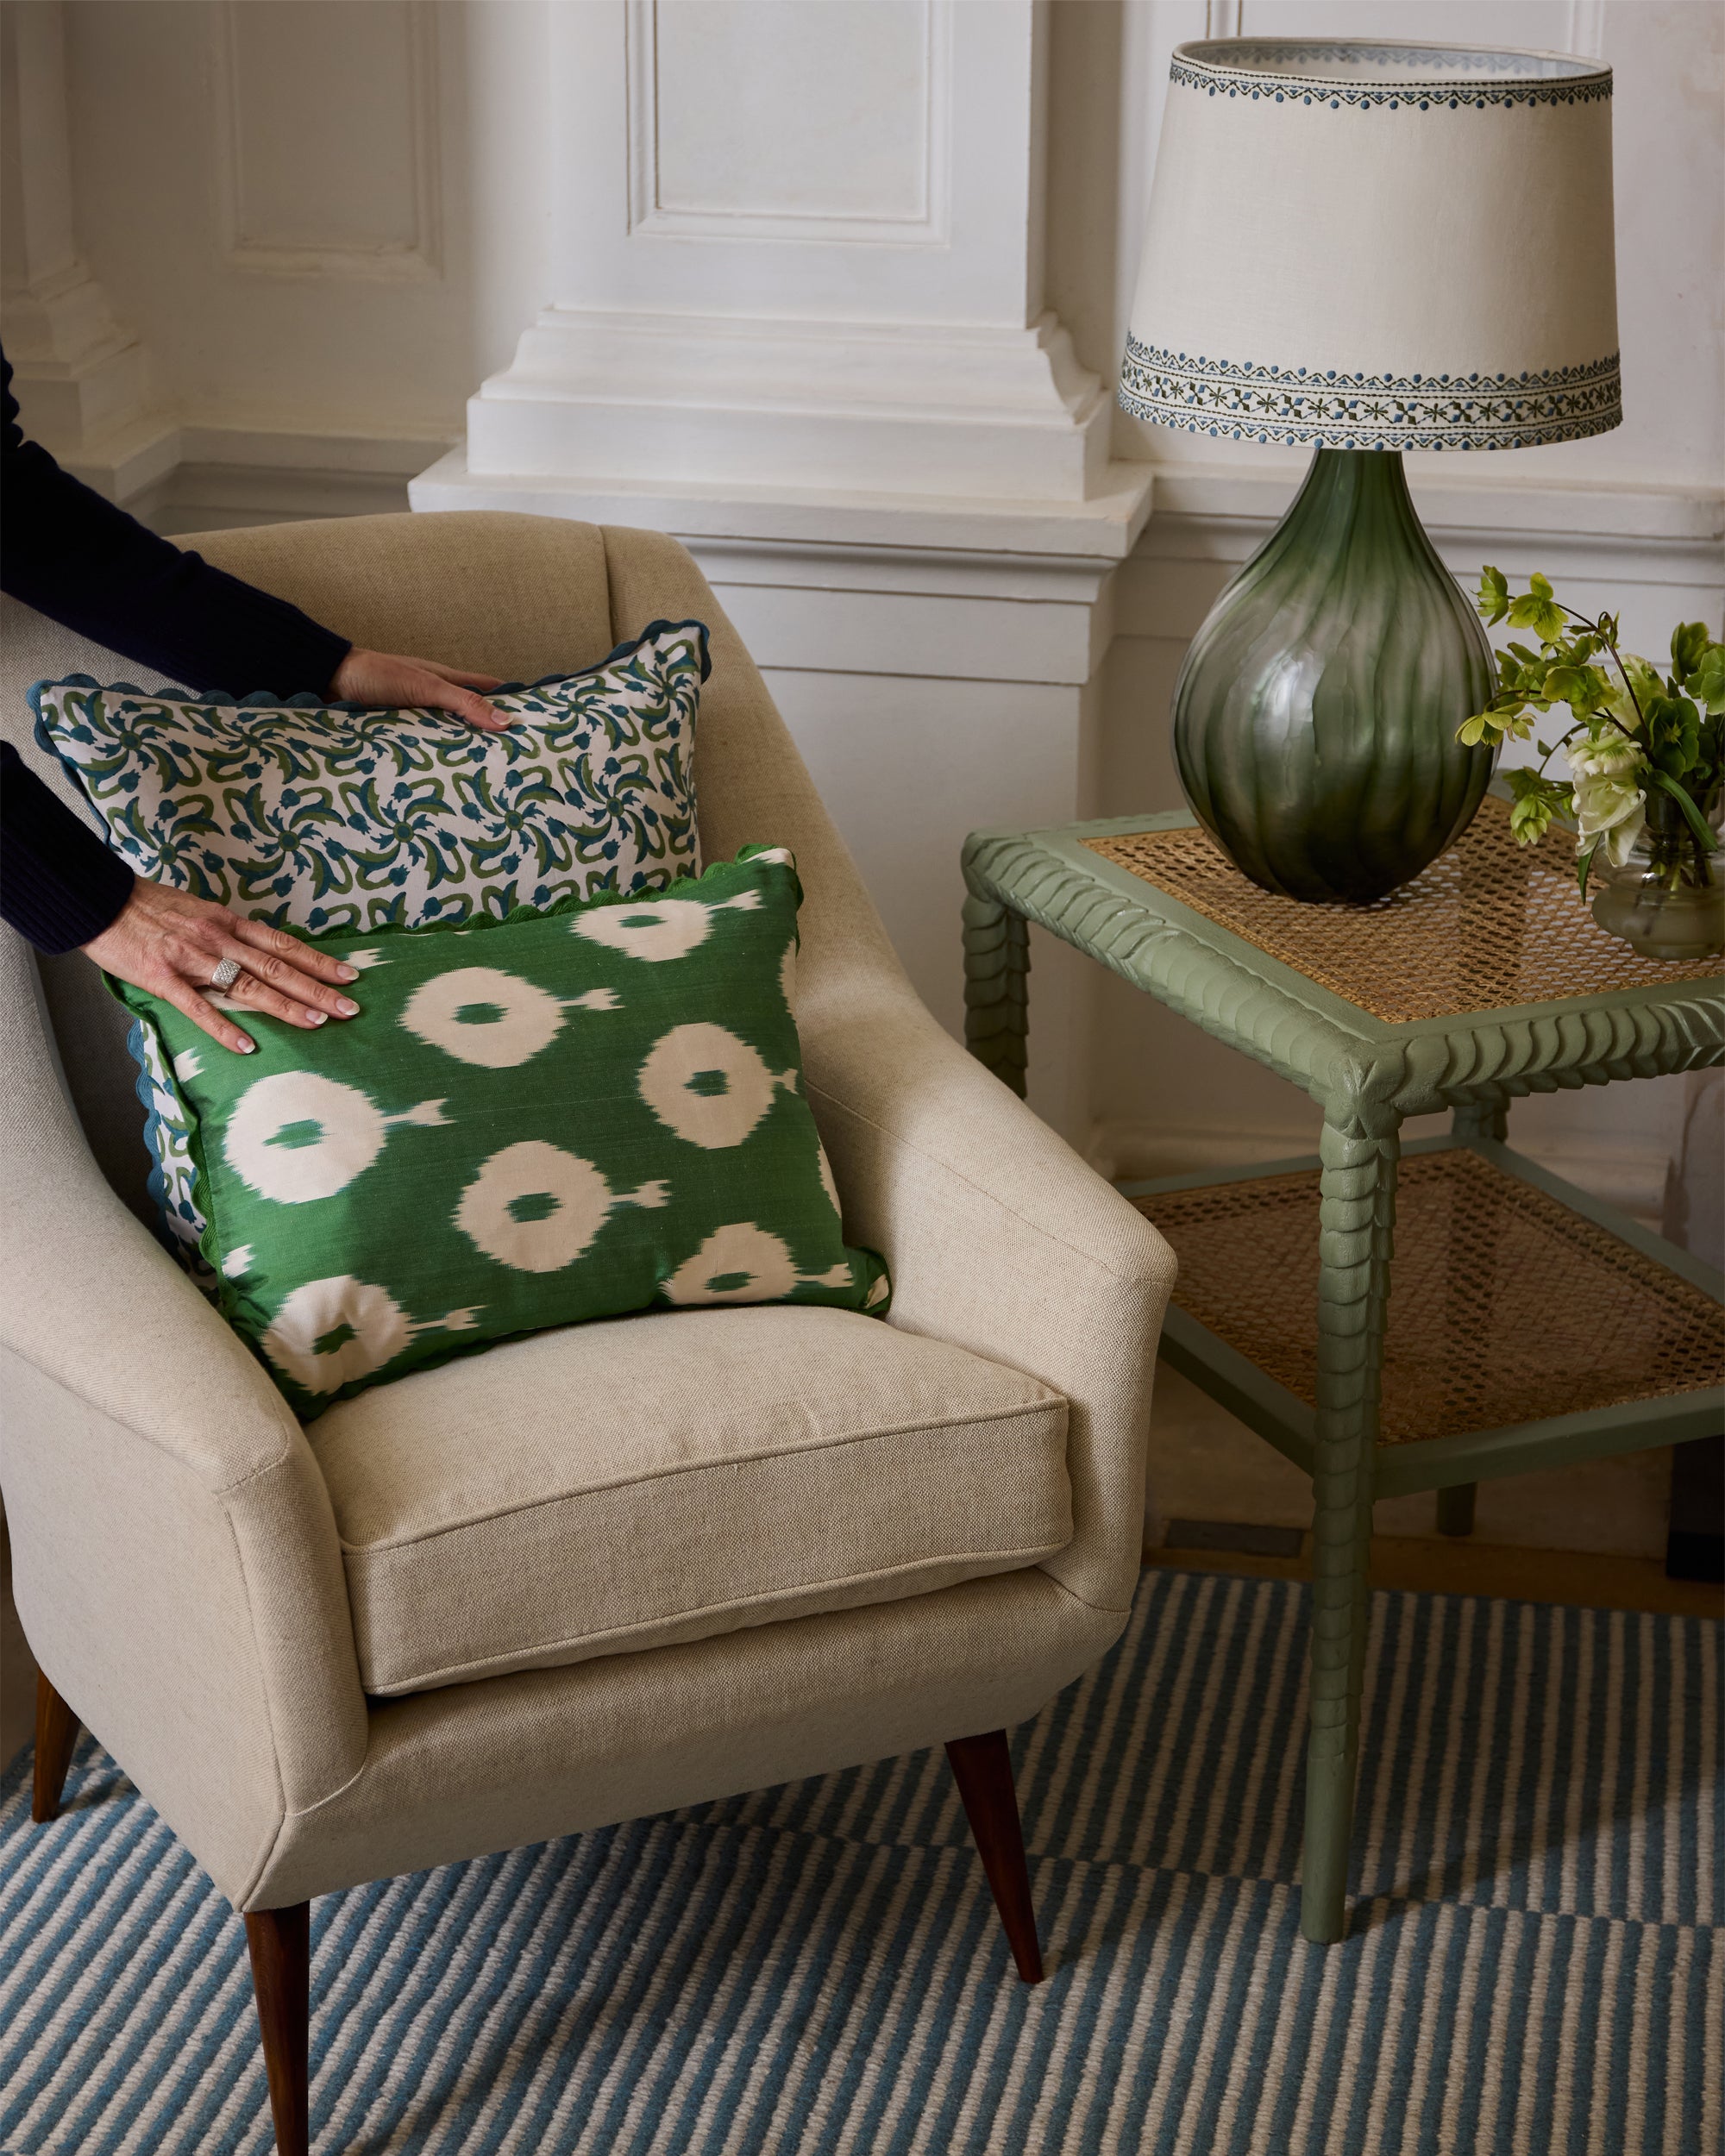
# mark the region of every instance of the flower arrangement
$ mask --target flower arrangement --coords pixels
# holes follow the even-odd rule
[[[1513,794],[1511,829],[1521,843],[1537,843],[1557,817],[1573,823],[1578,834],[1578,876],[1584,899],[1596,855],[1622,868],[1646,829],[1653,839],[1653,872],[1670,885],[1713,881],[1708,859],[1720,845],[1709,819],[1719,798],[1725,757],[1725,644],[1709,639],[1703,624],[1680,624],[1671,636],[1671,670],[1664,677],[1647,659],[1619,649],[1619,618],[1605,612],[1591,617],[1557,600],[1548,580],[1536,573],[1525,592],[1513,595],[1502,571],[1484,567],[1475,604],[1489,626],[1504,621],[1538,637],[1539,649],[1515,642],[1496,657],[1501,684],[1488,709],[1467,718],[1458,730],[1464,743],[1528,738],[1539,716],[1561,707],[1569,721],[1551,744],[1539,741],[1540,765],[1505,774]],[[1546,766],[1561,749],[1571,773],[1566,781],[1546,775]]]

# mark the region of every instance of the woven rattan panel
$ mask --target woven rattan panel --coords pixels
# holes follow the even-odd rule
[[[1409,884],[1370,906],[1320,906],[1296,902],[1262,890],[1230,863],[1205,830],[1193,827],[1086,839],[1084,844],[1359,1008],[1389,1024],[1452,1017],[1717,975],[1718,961],[1676,963],[1644,959],[1597,927],[1576,891],[1571,841],[1554,830],[1538,849],[1521,848],[1509,837],[1507,805],[1490,796],[1457,844]]]
[[[1383,1440],[1391,1444],[1510,1426],[1541,1418],[1703,1388],[1725,1378],[1725,1312],[1688,1282],[1553,1200],[1465,1150],[1408,1157],[1399,1180],[1381,1421]],[[1315,1405],[1319,1213],[1318,1174],[1312,1170],[1134,1200],[1173,1244],[1180,1266],[1174,1299],[1182,1309],[1307,1404]]]

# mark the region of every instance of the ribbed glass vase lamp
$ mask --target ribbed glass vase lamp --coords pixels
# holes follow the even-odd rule
[[[1278,528],[1223,592],[1193,641],[1175,693],[1174,748],[1182,783],[1197,816],[1239,868],[1263,887],[1301,900],[1371,902],[1408,881],[1460,836],[1490,777],[1491,751],[1461,747],[1455,731],[1492,693],[1490,649],[1477,616],[1421,525],[1408,492],[1402,453],[1519,448],[1603,432],[1621,423],[1613,243],[1609,71],[1582,58],[1490,49],[1243,38],[1182,44],[1174,57],[1120,395],[1125,409],[1149,421],[1225,440],[1315,448],[1306,481]]]

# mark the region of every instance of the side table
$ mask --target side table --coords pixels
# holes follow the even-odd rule
[[[1535,852],[1514,844],[1504,801],[1492,794],[1458,844],[1410,885],[1368,907],[1308,906],[1263,892],[1241,875],[1185,812],[970,836],[964,849],[967,1039],[973,1053],[1021,1094],[1025,1089],[1028,922],[1038,924],[1314,1096],[1325,1119],[1317,1156],[1125,1188],[1172,1243],[1181,1267],[1162,1346],[1167,1358],[1314,1478],[1314,1578],[1302,1929],[1320,1942],[1343,1936],[1365,1634],[1371,1509],[1376,1497],[1435,1489],[1445,1529],[1466,1532],[1478,1479],[1678,1442],[1718,1429],[1725,1405],[1722,1275],[1512,1151],[1505,1143],[1509,1100],[1528,1093],[1674,1073],[1725,1062],[1725,984],[1714,967],[1647,962],[1596,928],[1576,895],[1571,861],[1557,833]],[[1451,1135],[1402,1145],[1405,1118],[1447,1109]],[[1404,1238],[1389,1298],[1399,1175]]]

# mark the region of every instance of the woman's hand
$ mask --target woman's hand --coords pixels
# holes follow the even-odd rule
[[[509,722],[474,690],[494,690],[502,685],[499,677],[463,671],[415,658],[367,650],[353,646],[333,677],[330,692],[336,699],[373,707],[436,708],[450,711],[478,730],[502,730]]]
[[[175,1006],[221,1045],[236,1052],[251,1052],[255,1043],[204,999],[218,964],[230,958],[242,969],[224,993],[228,998],[307,1029],[355,1015],[360,1006],[330,984],[356,980],[356,968],[308,948],[285,931],[239,916],[220,906],[140,878],[121,913],[103,933],[82,947],[85,954],[112,975]]]

